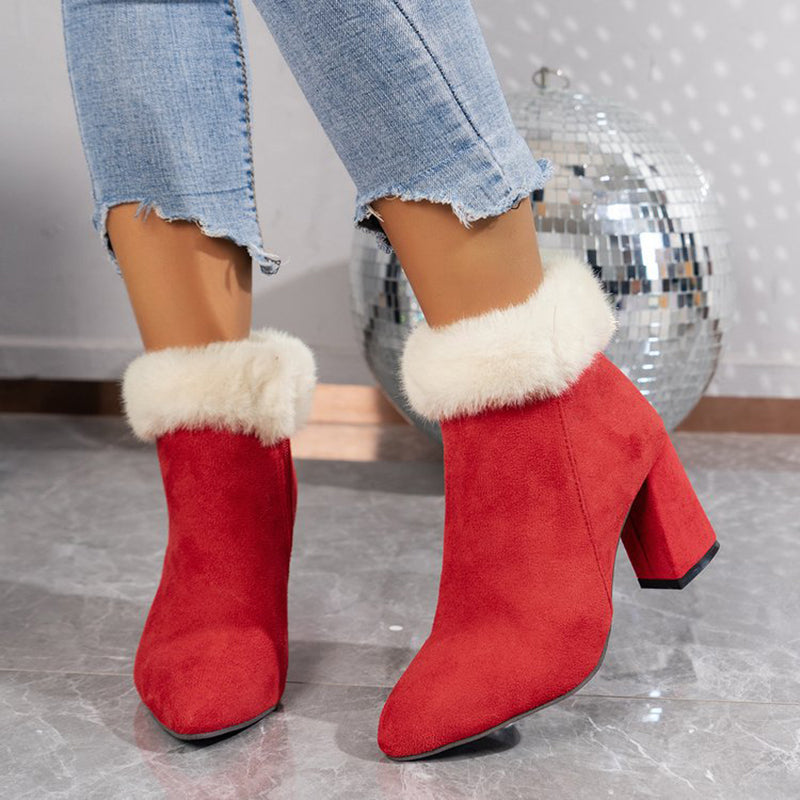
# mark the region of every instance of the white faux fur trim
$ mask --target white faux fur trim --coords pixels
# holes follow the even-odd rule
[[[544,280],[536,291],[520,304],[492,310],[478,316],[458,320],[448,325],[431,328],[423,320],[414,327],[405,342],[400,365],[401,388],[411,408],[421,416],[433,421],[477,413],[487,408],[521,404],[530,398],[553,397],[565,391],[591,362],[595,354],[605,349],[615,332],[617,323],[610,300],[588,264],[573,254],[543,255]]]
[[[311,349],[296,337],[275,329],[266,328],[251,332],[248,339],[214,343],[197,347],[177,347],[147,352],[134,359],[126,369],[122,382],[123,409],[134,434],[143,441],[153,441],[161,435],[179,428],[197,429],[207,427],[257,435],[266,446],[294,434],[308,417],[316,383],[316,362]]]

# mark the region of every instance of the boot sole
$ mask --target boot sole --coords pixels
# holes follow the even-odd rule
[[[179,733],[171,729],[164,724],[153,714],[153,718],[161,728],[174,737],[183,741],[193,741],[198,740],[211,739],[219,737],[242,730],[254,724],[273,711],[277,708],[277,704],[251,719],[234,725],[212,731],[192,734],[187,734]]]
[[[682,589],[696,577],[710,562],[716,554],[720,546],[718,541],[716,541],[701,559],[684,575],[681,578],[669,580],[647,579],[639,579],[639,584],[641,588],[655,589]]]
[[[429,757],[477,740],[514,724],[520,720],[566,699],[584,687],[594,677],[601,667],[606,654],[611,633],[612,626],[610,624],[608,634],[598,662],[585,679],[574,688],[550,701],[508,719],[481,732],[426,752],[407,756],[386,756],[393,761],[411,761]],[[708,565],[719,549],[720,543],[716,541],[709,550],[682,578],[674,580],[653,580],[639,581],[641,588],[682,589]],[[612,569],[612,587],[614,577]]]

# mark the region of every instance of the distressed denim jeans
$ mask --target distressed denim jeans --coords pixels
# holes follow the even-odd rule
[[[555,169],[548,159],[536,159],[514,125],[472,6],[468,0],[253,0],[301,89],[355,185],[354,225],[374,234],[382,251],[393,253],[370,202],[385,196],[448,203],[462,223],[502,213],[544,185]],[[82,143],[91,178],[94,204],[93,222],[119,275],[120,269],[106,231],[107,210],[116,203],[139,202],[136,212],[154,210],[161,218],[194,220],[208,236],[225,236],[244,246],[265,275],[277,272],[282,258],[264,249],[255,196],[249,86],[250,65],[240,0],[62,0],[62,17],[70,82]]]

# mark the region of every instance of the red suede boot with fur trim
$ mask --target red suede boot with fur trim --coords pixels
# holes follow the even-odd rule
[[[613,564],[620,537],[643,587],[681,588],[706,565],[717,550],[716,538],[657,413],[629,379],[602,354],[616,329],[612,306],[589,266],[572,255],[546,258],[544,282],[524,303],[431,329],[423,321],[406,340],[401,367],[402,386],[411,407],[423,417],[440,422],[444,441],[445,493],[444,552],[437,607],[431,633],[388,697],[380,718],[378,740],[383,752],[395,759],[417,759],[468,742],[568,696],[586,682],[600,665],[611,628]]]
[[[123,377],[123,400],[128,421],[139,439],[156,442],[168,509],[169,531],[160,584],[148,614],[135,659],[134,682],[143,701],[161,725],[179,739],[202,739],[237,730],[257,721],[277,705],[285,687],[287,664],[287,586],[298,490],[289,439],[308,416],[317,376],[313,352],[297,338],[274,329],[254,331],[247,340],[213,343],[202,347],[172,348],[146,353],[131,362]]]

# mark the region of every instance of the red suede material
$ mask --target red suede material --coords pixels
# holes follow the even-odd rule
[[[571,389],[562,396],[565,423],[573,449],[576,470],[583,492],[588,522],[609,589],[620,533],[632,501],[652,464],[668,438],[662,422],[656,411],[629,379],[605,356],[598,354],[592,366]]]
[[[207,733],[249,721],[278,703],[285,686],[287,666],[287,589],[293,525],[297,499],[296,480],[288,438],[266,448],[255,436],[208,429],[190,431],[180,429],[158,438],[157,446],[169,516],[169,532],[160,584],[148,615],[135,660],[134,681],[143,701],[162,724],[180,735]]]
[[[581,377],[560,397],[442,421],[445,468],[444,552],[437,608],[430,635],[392,691],[382,711],[378,734],[379,746],[391,757],[418,755],[476,735],[557,698],[578,686],[597,666],[607,639],[612,618],[611,589],[615,554],[626,514],[668,438],[660,418],[628,378],[600,353]],[[689,485],[679,483],[678,490],[695,496]],[[708,547],[694,547],[697,561]]]
[[[625,526],[622,539],[637,576],[641,579],[665,580],[682,578],[714,544],[716,535],[707,516],[691,486],[687,475],[671,442],[667,442],[634,502]]]

